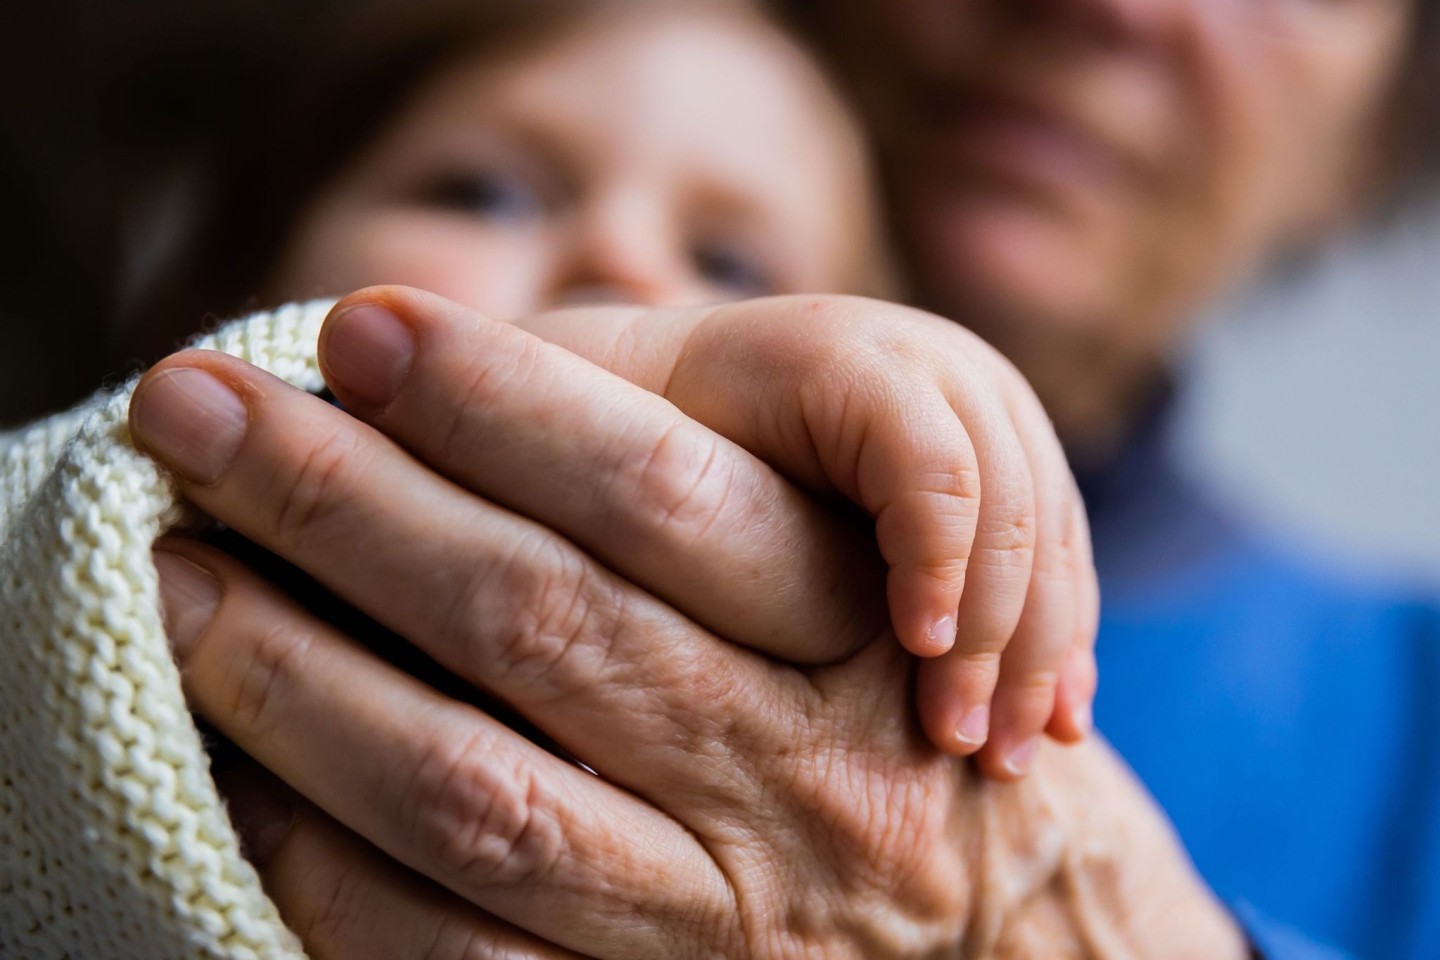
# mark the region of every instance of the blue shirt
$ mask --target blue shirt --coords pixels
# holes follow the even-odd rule
[[[1240,918],[1265,956],[1280,960],[1327,957],[1440,958],[1440,607],[1387,584],[1349,580],[1264,541],[1206,498],[1169,463],[1159,424],[1151,424],[1118,462],[1097,475],[1079,477],[1091,514],[1103,596],[1096,723],[1167,810],[1202,875]]]

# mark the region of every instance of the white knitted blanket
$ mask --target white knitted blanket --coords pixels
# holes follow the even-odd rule
[[[150,545],[184,516],[167,476],[131,445],[126,421],[134,379],[63,414],[13,433],[0,433],[0,644],[0,958],[19,960],[130,958],[298,958],[304,955],[245,860],[209,773],[208,759],[187,709],[163,629]],[[315,354],[318,329],[330,304],[317,302],[250,316],[193,343],[234,354],[308,391],[322,387]]]

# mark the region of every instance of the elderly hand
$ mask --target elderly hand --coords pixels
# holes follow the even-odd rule
[[[157,554],[166,588],[168,621],[195,708],[307,800],[252,782],[256,796],[237,798],[271,893],[314,956],[751,956],[1085,955],[1087,949],[1148,955],[1146,936],[1208,956],[1240,955],[1237,938],[1138,789],[1097,747],[1042,755],[1036,782],[1013,787],[982,784],[957,761],[924,748],[908,720],[909,663],[887,635],[874,549],[751,456],[655,396],[532,336],[421,295],[394,291],[349,299],[380,302],[406,320],[398,336],[373,327],[344,339],[334,317],[321,344],[330,382],[362,422],[225,356],[182,353],[154,370],[136,392],[131,424],[139,443],[172,468],[199,507],[285,557],[468,682],[506,702],[599,776],[554,757],[475,708],[447,697],[385,663],[214,549],[173,541]]]
[[[928,659],[920,665],[917,702],[921,724],[939,750],[962,755],[980,750],[979,766],[992,777],[1010,781],[1026,774],[1042,731],[1072,743],[1088,733],[1095,676],[1093,650],[1098,618],[1098,592],[1083,504],[1042,407],[1017,372],[996,352],[962,327],[927,313],[857,298],[788,297],[682,311],[636,309],[552,314],[529,320],[525,327],[668,399],[693,419],[745,448],[793,481],[820,495],[842,494],[874,517],[877,545],[888,563],[887,591],[893,628],[906,648]]]

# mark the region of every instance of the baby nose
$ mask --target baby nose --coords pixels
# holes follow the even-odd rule
[[[622,198],[580,212],[573,223],[551,298],[557,306],[581,303],[632,303],[646,305],[664,305],[675,302],[681,295],[682,272],[677,267],[669,238],[670,230],[664,218],[637,199],[626,200]]]

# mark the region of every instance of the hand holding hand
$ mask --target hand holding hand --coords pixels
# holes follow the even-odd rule
[[[522,332],[420,295],[391,291],[384,301],[410,328],[395,366],[371,365],[371,379],[394,390],[380,406],[344,389],[360,350],[337,315],[322,346],[338,394],[364,423],[227,357],[183,353],[155,369],[137,391],[131,423],[139,442],[173,467],[196,504],[297,564],[467,681],[503,699],[600,776],[555,758],[484,714],[392,668],[213,549],[174,542],[163,559],[168,615],[192,700],[203,715],[306,798],[298,815],[250,819],[272,838],[262,873],[283,911],[316,956],[566,956],[548,943],[592,956],[919,956],[960,951],[999,956],[1039,930],[1062,955],[1108,931],[1142,957],[1156,917],[1198,956],[1225,956],[1239,941],[1138,789],[1095,752],[1042,751],[1034,783],[988,785],[919,741],[907,720],[909,666],[889,635],[867,542],[743,451],[650,393]],[[1053,757],[1075,762],[1083,778],[1045,790]],[[706,623],[752,649],[720,640]]]
[[[846,297],[788,297],[688,310],[609,309],[552,313],[521,323],[527,329],[663,396],[685,413],[814,492],[843,494],[875,518],[879,549],[889,564],[888,593],[893,629],[909,651],[935,659],[920,666],[918,704],[922,724],[937,748],[957,754],[979,753],[981,768],[997,779],[1014,779],[1027,773],[1041,731],[1071,742],[1087,734],[1096,679],[1093,651],[1100,602],[1084,508],[1050,423],[1026,382],[997,352],[953,322],[892,304]]]

